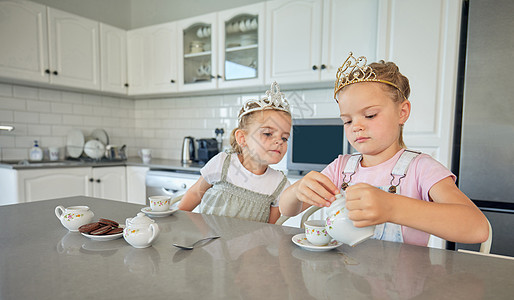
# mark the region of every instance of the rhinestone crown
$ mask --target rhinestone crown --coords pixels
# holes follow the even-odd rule
[[[270,90],[266,90],[266,96],[258,100],[254,99],[249,100],[244,104],[242,109],[238,117],[239,122],[243,116],[255,111],[261,110],[265,110],[270,109],[284,111],[291,114],[290,110],[290,106],[284,95],[280,90],[279,86],[276,81],[271,84]],[[257,104],[257,106],[254,105]]]
[[[337,93],[343,88],[348,85],[361,82],[379,82],[387,84],[396,88],[402,95],[406,99],[403,93],[397,85],[391,82],[384,80],[378,79],[373,69],[368,65],[366,57],[362,56],[355,58],[352,52],[350,52],[348,57],[342,65],[338,70],[336,74],[336,78],[334,92],[334,98],[337,103]]]

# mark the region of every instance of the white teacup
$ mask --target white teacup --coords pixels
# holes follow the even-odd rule
[[[151,196],[148,198],[150,203],[150,207],[152,211],[168,211],[170,208],[170,199],[172,199],[168,196]]]
[[[139,152],[139,156],[140,156],[143,162],[143,163],[147,164],[150,163],[151,159],[151,149],[141,149]]]
[[[304,223],[305,227],[305,234],[308,241],[312,244],[316,246],[323,246],[328,244],[332,239],[326,230],[325,226],[326,224],[324,220],[309,220]]]
[[[57,147],[49,147],[48,149],[49,153],[49,157],[51,161],[55,161],[59,160],[59,148]]]

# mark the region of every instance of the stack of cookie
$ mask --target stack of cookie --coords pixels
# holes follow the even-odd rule
[[[92,235],[108,235],[117,234],[123,232],[123,228],[119,228],[119,223],[108,219],[101,218],[98,222],[91,223],[83,225],[78,228],[79,232]]]

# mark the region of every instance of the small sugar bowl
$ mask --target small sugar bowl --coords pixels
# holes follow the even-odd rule
[[[145,215],[144,213],[140,212],[133,218],[126,218],[126,226],[123,232],[123,236],[126,241],[131,245],[136,248],[145,248],[151,246],[152,242],[156,239],[160,231],[158,226],[155,221]]]

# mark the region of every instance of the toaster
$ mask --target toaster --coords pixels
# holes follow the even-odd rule
[[[197,139],[197,145],[198,143],[197,152],[197,158],[198,162],[202,162],[205,163],[208,161],[217,154],[219,153],[219,151],[217,141],[215,138],[206,138],[204,139]]]

